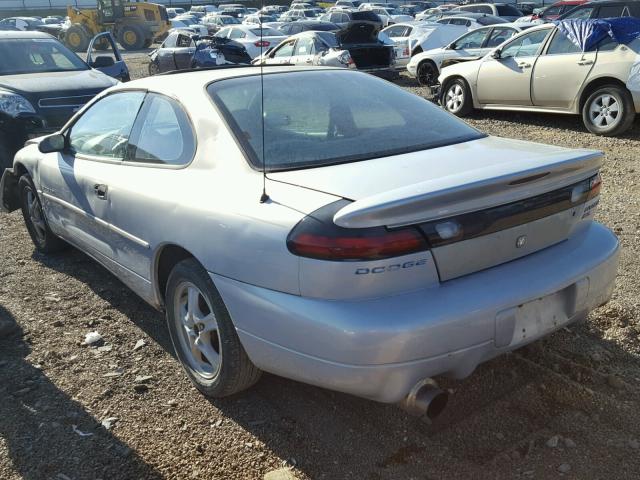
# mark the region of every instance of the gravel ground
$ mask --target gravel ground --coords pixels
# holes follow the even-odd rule
[[[478,113],[468,122],[487,133],[571,147],[597,148],[607,153],[598,219],[616,231],[624,247],[617,287],[611,302],[593,313],[587,322],[567,328],[525,349],[484,364],[467,380],[441,382],[452,393],[448,409],[432,424],[412,418],[395,408],[267,375],[251,390],[234,398],[208,401],[191,387],[172,354],[162,315],[147,306],[104,269],[77,250],[46,257],[35,253],[19,213],[0,216],[0,318],[16,324],[13,332],[0,331],[0,480],[27,479],[255,479],[282,467],[301,479],[399,479],[544,478],[635,479],[640,477],[640,381],[639,264],[640,244],[639,173],[640,121],[623,139],[600,138],[586,133],[577,118],[513,113]],[[146,55],[126,55],[135,76],[144,75]],[[98,331],[105,341],[99,348],[82,346],[86,333]],[[406,78],[399,83],[417,94],[425,94]]]

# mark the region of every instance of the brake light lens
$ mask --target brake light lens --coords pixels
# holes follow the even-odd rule
[[[417,228],[409,227],[391,230],[384,227],[378,227],[358,229],[341,228],[333,222],[334,214],[351,202],[341,200],[323,207],[307,216],[296,225],[287,238],[287,246],[290,252],[298,256],[323,260],[338,261],[376,260],[401,256],[429,249],[425,239]]]
[[[588,199],[594,198],[600,194],[601,187],[602,181],[600,173],[598,173],[589,179],[589,190]]]
[[[268,47],[270,46],[270,42],[262,40],[263,41],[257,41],[253,44],[257,47]]]

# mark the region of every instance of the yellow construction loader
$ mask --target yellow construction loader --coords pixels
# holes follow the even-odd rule
[[[110,31],[124,49],[129,50],[136,50],[150,46],[155,38],[163,38],[171,27],[166,9],[163,5],[134,0],[127,1],[121,0],[97,0],[97,9],[78,9],[71,6],[67,6],[67,14],[70,20],[70,26],[61,33],[61,40],[74,51],[85,51],[88,46],[90,39],[100,32]],[[100,43],[97,48],[101,47]]]

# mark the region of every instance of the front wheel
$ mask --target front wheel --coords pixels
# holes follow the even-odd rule
[[[166,290],[166,313],[167,325],[176,354],[192,383],[204,394],[211,397],[221,397],[228,396],[248,388],[258,381],[261,372],[250,360],[241,344],[229,314],[221,297],[205,269],[195,259],[186,259],[176,264],[169,277]]]
[[[448,82],[444,85],[441,96],[441,103],[444,109],[457,116],[462,117],[471,113],[473,106],[470,90],[466,82],[463,79],[459,78]]]
[[[32,240],[37,250],[43,253],[53,253],[65,249],[68,245],[53,233],[50,229],[46,221],[37,191],[31,179],[28,175],[23,175],[19,180],[18,187],[20,195],[21,207],[26,226]]]
[[[118,40],[121,45],[125,50],[129,51],[134,50],[138,50],[142,49],[145,41],[145,36],[141,27],[137,25],[125,25],[120,29]]]
[[[151,77],[160,73],[160,70],[157,62],[155,61],[151,61],[148,66],[148,72]]]
[[[615,136],[621,134],[630,128],[635,118],[635,109],[632,97],[627,89],[614,85],[606,85],[595,90],[587,99],[582,108],[582,115],[583,123],[590,132],[598,135],[609,136]]]
[[[418,82],[421,86],[425,86],[430,87],[437,84],[438,74],[438,70],[436,66],[433,62],[427,60],[422,62],[418,65],[417,72],[417,78]]]

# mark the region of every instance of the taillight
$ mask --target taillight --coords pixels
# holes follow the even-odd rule
[[[351,202],[340,200],[319,209],[302,219],[290,233],[287,239],[287,247],[291,253],[303,257],[336,261],[375,260],[400,256],[429,249],[425,239],[417,228],[409,227],[390,230],[384,227],[378,227],[355,229],[339,227],[333,221],[334,214]]]
[[[253,44],[257,47],[268,47],[270,46],[270,42],[262,40],[261,41],[257,41]]]
[[[598,173],[589,179],[589,190],[588,199],[594,198],[600,194],[600,191],[602,182],[600,173]]]

